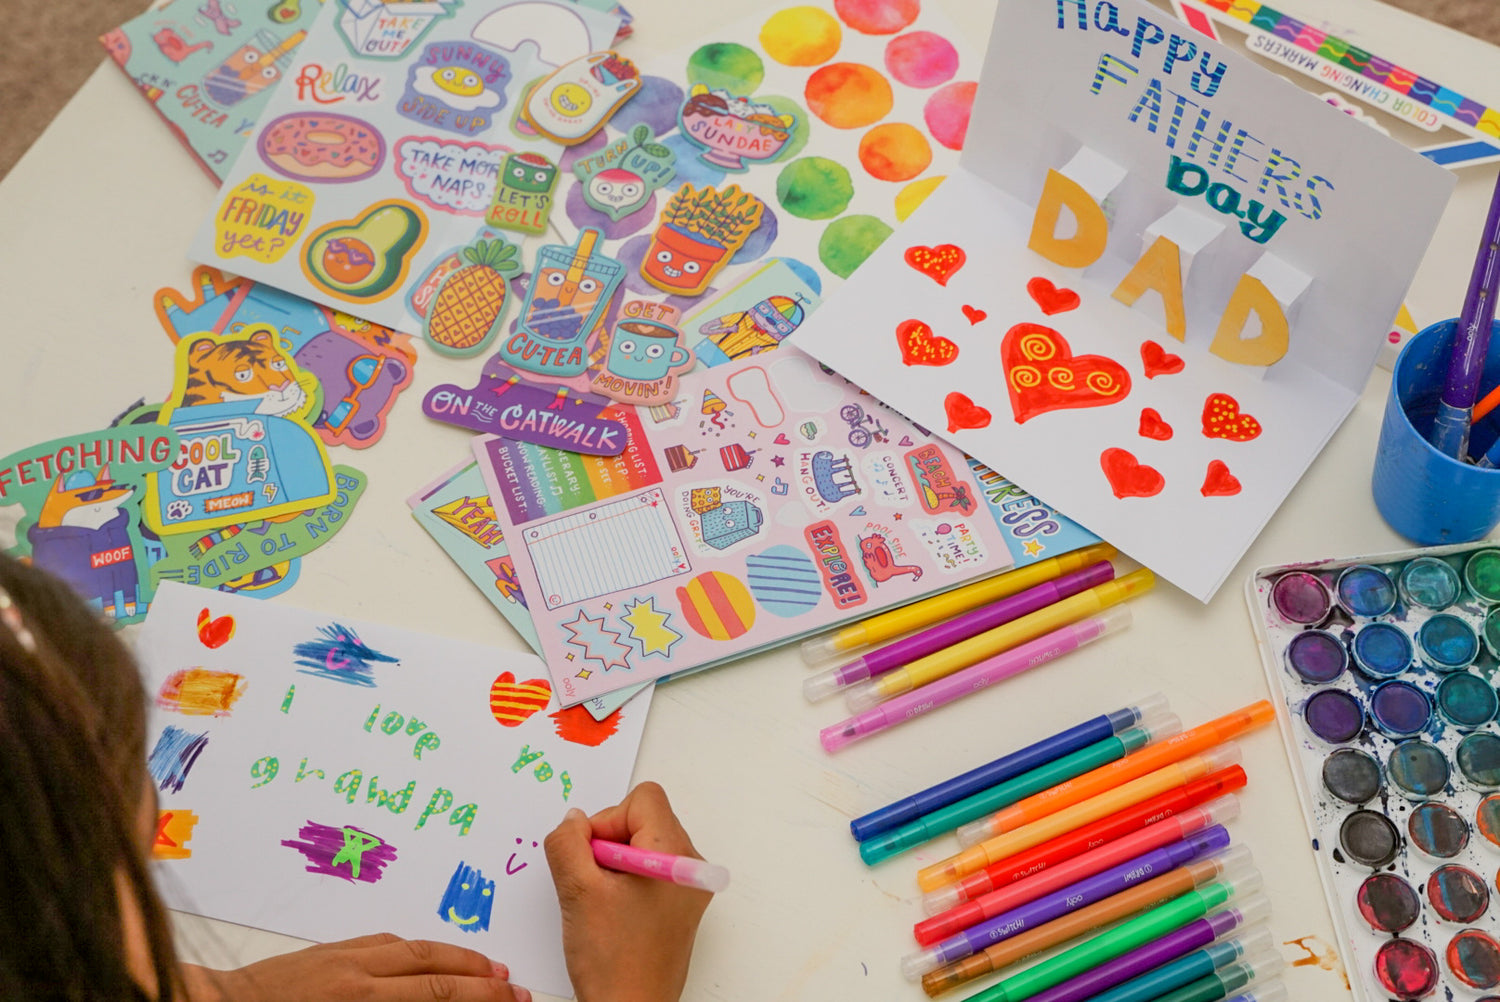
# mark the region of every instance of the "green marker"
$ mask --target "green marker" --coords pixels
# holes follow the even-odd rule
[[[1230,880],[1217,882],[1186,893],[1152,910],[1127,921],[1083,943],[1008,978],[968,998],[965,1002],[1019,1002],[1085,972],[1126,952],[1153,941],[1205,915],[1239,894],[1247,894],[1261,886],[1261,877],[1256,869]]]
[[[1123,757],[1156,739],[1170,736],[1181,731],[1180,719],[1174,714],[1169,713],[1146,720],[1140,724],[942,808],[860,843],[860,856],[866,864],[873,865],[1002,808]]]
[[[1156,998],[1153,1002],[1217,1002],[1263,978],[1274,978],[1286,963],[1278,954],[1267,952],[1235,962],[1213,973]],[[1258,1002],[1268,1002],[1272,999],[1285,997],[1281,981],[1262,981],[1257,984],[1252,996]]]

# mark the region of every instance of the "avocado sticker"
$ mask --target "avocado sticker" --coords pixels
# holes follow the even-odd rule
[[[389,199],[373,204],[354,220],[337,220],[313,232],[305,244],[301,260],[302,270],[311,283],[333,296],[353,302],[368,302],[383,299],[402,284],[412,258],[427,236],[428,222],[420,209],[405,200]]]

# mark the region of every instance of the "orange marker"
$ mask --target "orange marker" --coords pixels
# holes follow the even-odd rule
[[[989,816],[960,827],[957,832],[959,843],[965,847],[1018,828],[1152,772],[1223,743],[1274,720],[1274,709],[1270,701],[1262,700],[1176,735],[1168,740],[1149,745],[1119,759],[1017,802]]]

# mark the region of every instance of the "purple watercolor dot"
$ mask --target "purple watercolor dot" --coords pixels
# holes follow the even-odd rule
[[[652,128],[654,135],[658,136],[671,131],[677,127],[677,114],[685,99],[684,91],[667,78],[644,76],[642,82],[642,87],[610,120],[611,127],[627,135],[633,126],[643,122]]]
[[[649,226],[656,219],[656,196],[654,192],[643,207],[617,221],[613,220],[606,214],[594,209],[583,198],[583,184],[572,184],[565,198],[565,211],[570,221],[577,227],[593,227],[599,229],[607,241],[621,239],[636,233]]]

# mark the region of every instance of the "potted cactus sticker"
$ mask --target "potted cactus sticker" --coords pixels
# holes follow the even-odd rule
[[[469,263],[448,275],[434,298],[427,315],[426,335],[437,351],[457,357],[469,357],[484,349],[498,331],[509,293],[509,281],[521,271],[517,247],[499,236],[491,240],[480,240],[462,250],[462,259]]]
[[[696,190],[691,183],[684,183],[666,204],[641,266],[641,274],[646,281],[665,292],[685,296],[699,296],[707,287],[714,274],[723,267],[760,224],[764,205],[759,199],[732,184],[720,192],[709,185]]]

